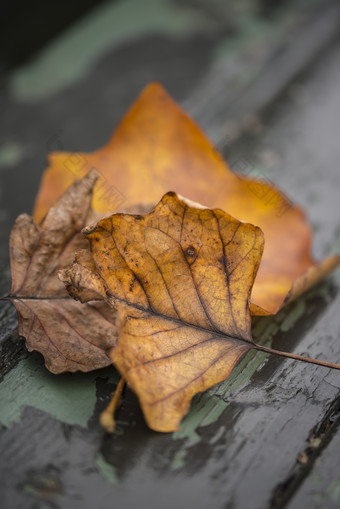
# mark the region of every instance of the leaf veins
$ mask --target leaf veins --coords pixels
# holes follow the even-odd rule
[[[12,287],[10,297],[18,312],[19,334],[25,337],[28,350],[37,350],[43,354],[47,368],[54,373],[60,373],[64,371],[88,371],[109,365],[110,361],[109,353],[116,341],[116,315],[103,300],[98,291],[91,292],[91,298],[98,300],[84,306],[70,298],[63,285],[57,277],[57,272],[72,262],[75,250],[86,246],[86,242],[80,231],[89,219],[91,213],[90,206],[93,186],[97,177],[93,172],[80,181],[76,181],[52,207],[40,224],[36,225],[30,216],[23,214],[18,217],[12,229],[10,240],[10,252],[12,276]],[[87,255],[81,260],[84,266],[93,267],[92,258]]]
[[[172,193],[167,193],[152,213],[139,217],[117,214],[101,221],[93,228],[84,230],[90,243],[97,274],[93,274],[93,282],[98,274],[105,283],[107,301],[119,311],[120,328],[117,346],[112,353],[112,361],[138,396],[149,426],[155,430],[166,431],[176,430],[181,419],[188,409],[192,397],[226,378],[242,355],[252,348],[249,296],[260,261],[264,242],[261,230],[249,224],[242,223],[221,211],[193,208]],[[61,277],[72,294],[86,301],[93,287],[87,271],[78,261],[73,267],[62,272]]]
[[[260,228],[238,221],[221,210],[212,210],[190,203],[171,192],[166,194],[152,212],[143,216],[116,214],[102,220],[95,226],[83,230],[90,243],[93,272],[83,262],[86,258],[86,251],[81,251],[72,267],[61,271],[60,276],[71,295],[87,303],[100,284],[106,301],[119,312],[119,329],[117,345],[111,352],[112,361],[139,398],[147,423],[152,429],[163,432],[177,430],[180,421],[188,410],[192,397],[227,378],[242,355],[252,348],[278,355],[338,369],[340,365],[271,349],[255,344],[251,337],[250,295],[263,252],[264,238]],[[113,430],[114,422],[109,417],[109,411],[116,406],[112,403],[104,414],[107,429]]]

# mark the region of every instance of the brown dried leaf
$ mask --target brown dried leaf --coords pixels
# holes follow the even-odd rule
[[[87,243],[80,231],[87,222],[91,212],[90,207],[93,187],[98,176],[93,171],[81,180],[75,182],[50,209],[39,225],[34,224],[33,218],[25,214],[19,215],[13,227],[10,239],[10,251],[12,278],[12,286],[10,298],[18,311],[19,333],[26,338],[26,343],[29,350],[37,350],[43,354],[47,368],[54,373],[60,373],[64,371],[88,371],[111,364],[109,353],[116,342],[116,315],[103,300],[105,293],[102,288],[95,288],[89,296],[94,302],[84,306],[70,298],[63,285],[57,276],[58,271],[72,263],[75,250],[86,247]],[[93,262],[87,252],[81,259],[83,266],[93,270]]]

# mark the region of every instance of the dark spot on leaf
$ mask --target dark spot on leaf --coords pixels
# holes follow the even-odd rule
[[[185,250],[186,255],[191,257],[195,256],[196,252],[195,248],[193,246],[189,246],[186,250],[186,252]]]
[[[176,193],[172,191],[171,191],[167,193],[167,196],[170,197],[175,197],[176,195]]]

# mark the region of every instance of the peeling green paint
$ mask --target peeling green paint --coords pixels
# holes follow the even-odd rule
[[[317,467],[319,470],[314,471],[307,480],[307,484],[313,486],[314,489],[317,490],[313,499],[317,507],[319,506],[323,508],[329,505],[330,501],[334,502],[336,504],[340,504],[340,479],[332,479],[326,478],[326,474],[321,470],[319,464]]]
[[[257,59],[249,59],[249,49],[257,47],[260,55],[265,54],[267,48],[279,47],[285,39],[287,32],[295,27],[299,11],[294,10],[293,16],[290,8],[282,7],[275,18],[265,19],[259,15],[250,2],[245,6],[236,1],[226,3],[220,2],[219,10],[221,21],[206,15],[204,11],[179,2],[168,0],[129,0],[119,1],[115,0],[102,4],[85,16],[42,49],[31,61],[12,72],[9,78],[9,89],[11,96],[20,101],[30,101],[39,100],[58,92],[82,79],[95,63],[111,50],[129,41],[134,41],[146,36],[156,35],[174,37],[189,37],[194,35],[215,32],[223,26],[233,24],[233,36],[222,37],[214,50],[212,60],[218,62],[231,62],[231,72],[234,72],[235,63],[245,58],[246,64],[237,75],[238,86],[244,86],[252,82],[262,67]],[[301,4],[300,11],[302,18],[304,10]],[[322,0],[315,0],[316,5]]]
[[[100,453],[98,453],[96,457],[95,464],[98,470],[101,475],[108,483],[113,484],[117,484],[118,480],[116,469],[105,460],[104,456]]]
[[[211,390],[194,397],[192,402],[190,411],[184,418],[181,423],[179,430],[173,433],[173,439],[181,439],[185,438],[189,440],[190,446],[200,441],[200,437],[197,432],[196,429],[201,426],[206,426],[218,419],[228,405],[224,400],[218,397]]]
[[[218,419],[222,414],[225,408],[225,407],[229,404],[219,398],[218,397],[218,401],[217,401],[212,398],[213,404],[211,407],[205,415],[201,423],[201,426],[207,426],[218,420]]]
[[[229,404],[228,400],[235,391],[246,384],[261,365],[262,365],[266,358],[266,354],[262,352],[257,352],[253,350],[247,353],[244,358],[240,361],[227,380],[208,391],[195,397],[192,402],[190,410],[181,422],[180,429],[173,434],[173,439],[181,439],[186,438],[188,441],[185,446],[191,446],[200,441],[200,436],[197,432],[197,428],[207,426],[217,421]]]
[[[186,439],[182,447],[174,456],[172,468],[180,468],[185,462],[186,454],[181,452],[200,442],[201,438],[198,429],[209,425],[217,421],[230,403],[235,392],[248,384],[254,374],[266,360],[267,354],[252,349],[240,360],[229,377],[225,381],[202,394],[198,395],[193,398],[190,410],[181,422],[180,429],[172,435],[173,440]],[[276,316],[255,318],[253,325],[253,336],[256,342],[267,347],[272,346],[272,341],[278,331],[287,332],[296,324],[306,311],[308,299],[318,297],[326,298],[330,291],[329,281],[318,285],[306,294],[282,310]]]
[[[70,424],[77,424],[85,427],[93,413],[96,400],[96,390],[95,381],[98,376],[109,377],[112,382],[117,382],[117,373],[111,368],[87,374],[68,374],[56,376],[49,373],[42,364],[38,364],[36,356],[29,356],[8,373],[0,385],[0,422],[6,426],[20,421],[23,407],[30,406],[46,412],[63,422]],[[200,442],[201,438],[198,429],[216,422],[230,403],[233,394],[248,383],[253,375],[268,357],[265,353],[252,350],[243,357],[226,381],[193,399],[190,411],[183,420],[179,431],[172,434],[173,440],[185,439],[183,446],[175,453],[170,468],[175,471],[185,465],[188,448]],[[285,332],[291,329],[302,316],[306,308],[306,302],[311,297],[328,295],[330,287],[329,282],[318,286],[273,317],[263,317],[255,320],[253,331],[254,338],[260,343],[268,346],[272,345],[272,340],[279,328]],[[102,456],[98,455],[96,459],[96,465],[103,476],[111,483],[117,483],[115,468],[108,464]],[[332,485],[332,496],[338,496],[337,487]]]
[[[251,351],[243,358],[226,381],[214,388],[194,398],[189,412],[182,421],[179,430],[173,434],[173,439],[181,439],[185,438],[189,441],[185,446],[191,446],[200,441],[200,436],[197,432],[197,428],[207,426],[217,421],[229,404],[228,398],[239,388],[248,382],[252,375],[266,359],[266,353]]]
[[[329,484],[326,490],[327,495],[335,502],[338,503],[340,503],[340,480],[338,479],[333,479]]]
[[[75,374],[52,375],[42,364],[38,364],[35,356],[30,356],[21,362],[5,376],[0,386],[0,421],[4,426],[8,427],[13,423],[20,421],[23,407],[32,407],[48,413],[62,422],[73,425],[78,425],[86,427],[88,421],[93,413],[96,401],[96,386],[95,381],[98,376],[115,376],[115,371],[111,368],[86,374],[79,373]]]
[[[171,464],[169,468],[173,471],[177,470],[181,468],[185,465],[186,462],[187,450],[183,449],[179,449],[175,454]]]
[[[0,167],[10,167],[18,163],[22,159],[23,155],[23,149],[21,145],[15,141],[11,141],[4,144],[0,146]]]
[[[184,448],[190,447],[199,442],[201,438],[197,431],[200,427],[207,426],[217,421],[229,404],[233,394],[248,383],[253,375],[266,360],[267,354],[255,350],[251,350],[240,360],[228,378],[223,382],[205,393],[198,395],[193,399],[189,413],[184,418],[181,423],[179,431],[172,434],[173,439],[186,439]],[[301,317],[306,308],[306,297],[302,297],[289,307],[283,310],[275,316],[269,317],[262,317],[257,319],[253,329],[253,335],[256,341],[265,346],[271,346],[273,338],[280,328],[284,331],[289,330]],[[176,463],[176,457],[172,460]]]
[[[282,323],[281,325],[281,329],[284,333],[285,332],[289,331],[302,316],[304,313],[306,309],[306,304],[305,300],[301,298],[296,301],[295,305],[291,311]]]
[[[129,40],[137,39],[147,34],[152,35],[156,34],[174,36],[182,35],[187,37],[209,24],[206,17],[198,15],[179,3],[174,3],[167,0],[126,0],[117,2],[107,2],[99,6],[87,16],[82,19],[44,48],[33,61],[13,71],[9,83],[9,89],[12,96],[18,100],[25,101],[36,100],[57,92],[81,79],[96,61],[104,55],[109,50]]]

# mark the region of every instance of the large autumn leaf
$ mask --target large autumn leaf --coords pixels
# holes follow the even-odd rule
[[[98,275],[103,279],[102,294],[118,311],[120,317],[118,343],[112,354],[112,361],[138,396],[146,419],[150,427],[159,431],[176,430],[181,419],[188,409],[191,398],[198,392],[203,391],[227,377],[240,357],[252,347],[249,296],[260,261],[264,242],[261,230],[249,224],[242,223],[219,210],[202,209],[190,207],[173,193],[168,193],[150,214],[143,216],[117,214],[102,220],[94,227],[85,230],[97,272],[91,276],[87,267],[83,267],[79,258],[71,269],[61,272],[60,276],[72,295],[85,301],[94,288],[98,288]]]
[[[111,363],[109,353],[116,341],[116,316],[104,301],[98,301],[84,306],[70,298],[63,285],[57,277],[57,272],[72,263],[75,249],[83,248],[88,244],[80,232],[91,215],[91,206],[92,189],[97,177],[96,172],[91,172],[83,179],[74,183],[50,209],[45,217],[38,225],[34,224],[33,218],[25,214],[19,215],[13,227],[10,239],[10,254],[12,278],[12,287],[10,297],[18,312],[19,334],[25,337],[28,350],[37,350],[43,354],[47,368],[54,373],[66,371],[88,371],[106,366]],[[92,259],[88,256],[82,258],[83,265],[93,269]],[[88,296],[94,299],[100,299],[98,292],[93,292]]]
[[[311,230],[302,211],[287,200],[285,196],[271,185],[235,174],[231,171],[226,163],[194,122],[178,107],[159,84],[151,83],[142,93],[120,124],[109,143],[101,149],[92,153],[52,153],[49,158],[50,164],[44,175],[35,208],[35,219],[39,221],[53,201],[78,177],[94,167],[99,170],[101,177],[95,190],[93,206],[100,213],[113,212],[123,204],[125,208],[142,202],[154,204],[170,189],[211,208],[221,208],[239,219],[259,226],[265,234],[266,243],[262,260],[252,294],[252,312],[258,314],[275,313],[285,303],[291,300],[316,283],[339,263],[339,257],[331,257],[318,264],[311,257]]]
[[[250,294],[260,262],[264,243],[263,233],[258,227],[238,221],[221,210],[211,210],[177,197],[174,192],[165,195],[153,211],[146,215],[115,214],[83,230],[90,243],[90,251],[80,251],[73,266],[60,272],[59,276],[72,296],[87,303],[93,294],[103,297],[119,313],[119,329],[117,343],[111,354],[113,363],[138,396],[148,425],[158,431],[171,431],[177,429],[181,419],[188,409],[192,397],[226,378],[242,355],[252,348],[333,368],[340,369],[339,365],[274,350],[255,344],[251,337]],[[104,425],[112,431],[113,425],[105,411]],[[117,396],[110,407],[114,408]]]

